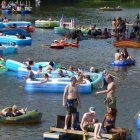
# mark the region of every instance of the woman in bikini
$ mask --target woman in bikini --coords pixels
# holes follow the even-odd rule
[[[108,133],[119,133],[121,138],[123,139],[124,138],[125,140],[126,134],[126,130],[123,128],[116,128],[115,125],[117,113],[117,110],[114,108],[110,108],[109,107],[108,112],[104,117],[104,121],[103,119],[102,125],[103,129]]]

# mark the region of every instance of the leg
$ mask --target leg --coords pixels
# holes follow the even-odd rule
[[[76,113],[74,113],[72,114],[71,123],[71,129],[74,129],[74,126],[76,118]]]
[[[100,131],[101,133],[102,124],[100,123],[98,123],[98,127],[97,136],[99,138],[101,138],[101,134]]]
[[[97,138],[98,128],[98,124],[96,122],[94,125],[94,139],[99,139]]]
[[[112,132],[121,134],[120,135],[120,137],[122,140],[125,139],[126,135],[126,130],[122,128],[113,128],[109,131]]]
[[[64,129],[66,130],[68,127],[68,123],[70,119],[70,115],[68,114],[66,114],[65,120],[65,124]]]

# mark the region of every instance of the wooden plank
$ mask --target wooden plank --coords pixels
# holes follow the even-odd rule
[[[58,134],[59,133],[49,132],[48,131],[43,133],[43,137],[48,138],[58,139],[64,136],[65,134],[66,136],[66,133],[62,133]]]
[[[67,133],[72,134],[82,135],[85,133],[83,131],[75,130],[71,130],[69,129],[65,130],[61,128],[51,127],[50,126],[50,131],[55,131]],[[101,136],[105,138],[112,139],[110,138],[118,137],[118,134],[108,134],[102,133]],[[87,135],[92,136],[94,136],[94,133],[92,132],[87,132]]]

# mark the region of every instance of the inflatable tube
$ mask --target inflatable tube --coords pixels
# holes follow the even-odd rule
[[[50,45],[50,48],[59,49],[64,49],[64,44],[60,43],[54,43]]]
[[[11,14],[13,12],[9,9],[3,9],[2,12],[4,14]]]
[[[3,22],[0,22],[0,28],[5,28],[5,24],[4,26]]]
[[[6,72],[7,71],[7,67],[5,66],[1,66],[0,69],[0,74],[2,74]]]
[[[26,39],[20,39],[16,37],[18,36],[9,35],[5,35],[7,36],[0,36],[1,43],[5,44],[10,43],[15,43],[15,44],[20,46],[25,45],[31,45],[32,43],[32,39],[29,37],[24,38]]]
[[[25,27],[18,27],[24,29],[28,32],[34,32],[35,30],[36,29],[32,26],[27,27],[29,26]]]
[[[124,61],[126,60],[114,61],[110,64],[113,66],[124,66],[135,65],[135,60],[133,59],[132,61],[131,59],[129,60]]]
[[[60,27],[54,27],[54,33],[64,35],[71,33],[76,30],[74,29],[72,29]]]
[[[78,48],[79,46],[79,44],[71,43],[66,43],[65,41],[64,46],[67,47],[74,47]]]
[[[136,121],[136,127],[139,128],[140,128],[140,114],[138,114]]]
[[[60,21],[51,21],[47,20],[49,21],[41,20],[36,20],[35,23],[35,27],[44,28],[51,28],[58,27],[60,23],[58,22]]]
[[[0,36],[1,43],[5,44],[10,43],[15,43],[15,44],[20,46],[27,45],[31,45],[32,43],[32,39],[29,37],[24,38],[26,39],[20,39],[15,36],[11,35],[8,35],[4,36]]]
[[[17,73],[17,77],[20,78],[27,77],[28,75],[28,73],[27,66],[23,67],[19,67]],[[32,72],[34,73],[34,77],[37,78],[39,78],[39,74],[38,76],[37,71],[38,67],[34,66],[31,66]]]
[[[26,27],[30,25],[31,27],[32,23],[31,22],[23,21],[10,21],[8,22],[3,22],[3,23],[5,27],[12,26],[14,25],[12,24],[16,24],[16,27],[21,26],[19,27],[23,26],[21,27]]]
[[[32,81],[29,79],[26,80],[25,90],[29,93],[41,92],[48,93],[59,93],[63,94],[64,90],[64,89],[66,86],[67,85],[70,83],[70,78],[56,78],[50,79],[47,83],[39,84],[41,82],[39,81],[43,79],[40,78],[37,78],[38,81]],[[79,84],[78,87],[80,93],[82,94],[86,94],[91,93],[92,89],[91,91],[91,83],[87,81],[87,83],[85,84]]]
[[[48,73],[46,72],[41,72],[38,76],[37,71],[39,66],[42,66],[43,68],[43,69],[48,66],[50,62],[39,62],[37,63],[36,63],[32,66],[30,66],[33,73],[34,73],[34,77],[36,78],[43,77],[45,73]],[[23,78],[23,76],[26,77],[28,76],[28,73],[27,66],[23,66],[25,67],[19,67],[17,73],[18,78]],[[56,68],[56,64],[54,62],[54,68]],[[54,71],[50,72],[53,73],[53,72]],[[49,76],[50,76],[50,75],[48,72]]]
[[[116,47],[125,47],[136,48],[140,48],[140,41],[130,40],[131,39],[127,40],[122,40],[113,42],[113,45]]]
[[[102,74],[98,73],[90,73],[90,77],[92,81],[91,83],[92,87],[92,91],[94,89],[99,89],[104,87],[104,79]]]
[[[48,74],[50,78],[59,78],[59,74],[58,74],[60,69],[56,69],[58,70],[53,70],[52,69],[51,74],[46,71],[41,72],[40,75],[42,78],[45,73],[47,73]],[[75,76],[73,72],[72,74],[72,72],[67,70],[61,69],[62,70],[64,75],[66,75],[66,72],[69,77]]]
[[[0,46],[0,55],[11,54],[17,53],[17,47],[13,46],[9,46],[3,45],[4,46]]]
[[[25,29],[19,28],[8,28],[6,29],[2,29],[1,32],[7,35],[17,35],[15,34],[20,33],[26,37],[31,37],[31,36]]]
[[[14,60],[8,59],[7,61],[6,59],[6,64],[5,64],[8,70],[11,70],[17,72],[19,67],[25,67],[26,65],[20,62]]]
[[[39,67],[40,66],[44,67],[48,66],[50,62],[38,62],[34,64],[35,66]],[[54,62],[53,61],[54,65],[53,68],[56,68],[57,66],[58,65]]]
[[[42,117],[42,113],[37,111],[38,110],[34,110],[30,111],[27,111],[26,114],[20,115],[21,116],[11,117],[3,117],[5,116],[1,117],[0,118],[0,123],[3,124],[27,124],[40,122]]]
[[[123,9],[118,7],[114,8],[115,7],[103,7],[98,10],[107,11],[122,11]]]

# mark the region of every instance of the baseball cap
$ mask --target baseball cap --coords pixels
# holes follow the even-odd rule
[[[95,114],[95,108],[94,107],[90,107],[89,109],[89,113],[90,112]]]

